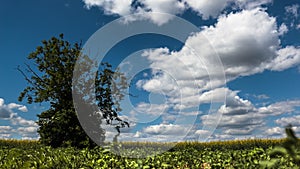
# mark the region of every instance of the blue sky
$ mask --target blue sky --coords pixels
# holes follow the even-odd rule
[[[134,26],[135,22],[148,22],[159,27],[175,22],[177,16],[195,25],[200,30],[190,35],[182,42],[164,35],[148,34],[137,35],[124,39],[109,50],[104,60],[112,63],[115,67],[119,66],[126,72],[126,65],[137,66],[142,63],[137,59],[142,59],[147,69],[134,74],[129,91],[139,97],[129,99],[130,105],[127,101],[122,103],[123,108],[122,117],[132,122],[132,128],[123,130],[120,138],[124,140],[139,141],[176,141],[185,139],[196,140],[219,140],[261,137],[265,138],[284,137],[283,128],[289,123],[294,124],[296,132],[300,134],[300,75],[300,3],[296,0],[285,1],[275,0],[253,0],[249,1],[239,0],[166,0],[162,1],[140,0],[121,0],[117,1],[109,0],[70,0],[36,1],[15,1],[3,2],[0,8],[0,35],[1,57],[0,75],[1,79],[0,88],[0,138],[34,139],[38,138],[36,131],[38,126],[34,123],[36,115],[47,109],[47,104],[29,104],[17,101],[18,95],[27,85],[25,80],[16,69],[17,65],[31,64],[26,58],[43,40],[64,33],[66,41],[86,43],[93,34],[107,24],[121,18],[121,24]],[[157,16],[154,12],[170,14],[174,17]],[[113,136],[116,131],[107,128],[107,136]],[[220,58],[221,64],[215,62],[214,57]],[[212,45],[207,48],[206,43]],[[196,53],[191,52],[191,47]]]

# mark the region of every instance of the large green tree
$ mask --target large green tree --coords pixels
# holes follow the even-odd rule
[[[113,70],[111,65],[103,62],[96,72],[96,76],[90,76],[92,69],[97,63],[93,63],[87,56],[81,56],[82,45],[78,43],[71,44],[63,38],[63,33],[58,37],[53,37],[49,40],[43,40],[42,45],[37,47],[35,51],[28,56],[28,59],[34,63],[30,64],[25,64],[25,68],[17,67],[22,74],[29,85],[20,93],[19,101],[26,99],[29,104],[47,102],[51,104],[49,109],[37,115],[38,119],[37,123],[39,126],[38,132],[40,136],[40,140],[43,144],[50,145],[54,147],[65,146],[87,147],[92,147],[96,145],[95,143],[102,143],[105,138],[105,130],[100,126],[103,121],[109,125],[114,125],[119,134],[121,127],[129,126],[128,122],[121,120],[118,116],[118,112],[121,110],[119,102],[124,96],[124,91],[128,86],[125,75],[117,70]],[[87,72],[73,77],[75,64],[79,57],[81,58],[76,71]],[[92,99],[87,93],[91,93],[92,90],[96,99]],[[77,81],[76,86],[72,88],[72,82]],[[78,116],[84,119],[82,123],[79,122]],[[90,84],[94,83],[94,89],[90,88]],[[74,108],[77,106],[77,114]],[[74,106],[73,97],[76,104]]]

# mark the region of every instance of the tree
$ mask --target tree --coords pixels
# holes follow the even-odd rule
[[[85,77],[84,74],[77,77],[73,76],[73,70],[77,60],[81,55],[81,44],[77,43],[73,45],[63,39],[63,33],[58,38],[53,37],[49,40],[42,40],[43,45],[37,47],[35,51],[28,56],[29,60],[33,61],[34,68],[25,63],[25,71],[18,67],[19,73],[20,71],[29,85],[20,93],[19,101],[26,99],[29,104],[46,102],[50,103],[50,108],[38,115],[38,119],[37,123],[39,126],[38,132],[40,136],[40,141],[44,144],[56,147],[62,146],[91,147],[96,145],[94,141],[101,144],[105,138],[105,130],[99,127],[104,119],[108,125],[114,125],[119,134],[121,127],[129,126],[128,122],[124,121],[119,118],[118,114],[121,110],[119,102],[124,96],[124,90],[129,86],[123,73],[113,69],[109,63],[101,63],[101,69],[97,70],[96,77]],[[92,61],[87,56],[83,56],[83,61],[79,64],[81,71],[89,71],[94,66]],[[87,95],[91,90],[95,91],[96,103],[92,103],[90,99]],[[85,119],[86,123],[81,124],[77,118],[80,114]],[[72,80],[80,81],[77,86],[72,88]],[[73,99],[75,94],[75,102],[81,105],[75,110]],[[95,89],[90,89],[88,84],[94,83]],[[85,134],[84,127],[89,133]],[[93,138],[87,136],[91,134]]]

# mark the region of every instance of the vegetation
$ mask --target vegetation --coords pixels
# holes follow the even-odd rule
[[[266,167],[273,168],[279,168],[283,160],[288,163],[292,163],[296,165],[294,168],[296,168],[300,167],[300,159],[299,144],[299,140],[296,136],[293,130],[291,125],[288,125],[285,130],[287,137],[282,143],[281,146],[277,146],[269,152],[271,159],[271,160],[266,161],[261,161],[261,166]],[[283,159],[286,158],[285,160]]]
[[[225,168],[229,169],[238,168],[300,168],[300,152],[298,146],[299,140],[290,126],[286,127],[287,139],[271,140],[259,139],[202,143],[196,142],[164,143],[142,143],[128,142],[114,143],[106,148],[97,146],[94,141],[99,142],[104,142],[105,131],[99,127],[104,119],[108,125],[114,125],[119,133],[121,127],[130,126],[127,122],[120,119],[117,113],[121,111],[119,101],[124,97],[123,90],[129,87],[123,74],[113,69],[109,63],[102,63],[95,77],[86,76],[97,63],[93,63],[87,56],[83,56],[78,68],[79,72],[89,72],[85,74],[74,75],[73,71],[76,61],[81,55],[81,45],[77,43],[73,45],[63,39],[63,34],[58,39],[54,37],[47,41],[43,41],[43,46],[37,47],[35,52],[31,53],[27,58],[33,62],[34,68],[27,64],[25,70],[18,68],[29,84],[20,95],[19,101],[26,99],[29,104],[46,102],[50,103],[50,108],[38,115],[40,141],[0,140],[0,168],[77,168],[136,168],[140,169],[161,168],[209,168]],[[91,89],[95,91],[96,104],[87,93],[91,93]],[[87,123],[80,123],[78,119],[79,114],[83,115]],[[85,128],[95,136],[93,140],[87,136]],[[89,88],[86,84],[94,84],[96,89]],[[72,82],[76,81],[79,85],[72,88]],[[76,114],[74,106],[80,112]],[[72,99],[76,100],[75,105]]]
[[[96,77],[84,76],[90,72],[95,64],[86,56],[81,56],[81,44],[76,43],[73,45],[63,39],[62,33],[59,38],[53,37],[49,40],[42,41],[43,46],[38,46],[35,51],[31,53],[28,57],[35,67],[31,67],[29,64],[25,64],[26,68],[23,71],[19,66],[18,69],[28,83],[28,85],[19,96],[19,101],[26,99],[29,104],[46,102],[50,103],[50,108],[38,115],[38,123],[39,127],[38,131],[41,143],[55,147],[63,146],[88,147],[92,147],[97,145],[93,142],[102,143],[105,137],[105,131],[100,126],[102,120],[106,120],[107,124],[115,125],[116,129],[120,132],[119,128],[127,126],[130,127],[128,123],[118,118],[118,112],[121,111],[118,103],[125,95],[121,92],[128,87],[125,76],[121,73],[117,71],[113,71],[111,65],[107,63],[102,63],[100,69],[96,73]],[[74,106],[79,106],[73,104],[73,94],[76,94],[77,103],[85,106],[85,108],[78,108],[78,113],[83,114],[86,119],[86,124],[80,124],[75,111]],[[76,62],[79,57],[82,59],[77,70],[85,72],[79,76],[73,76],[73,72]],[[92,90],[95,90],[96,103],[85,95]],[[93,141],[89,138],[83,128],[87,129],[94,136]],[[78,82],[78,86],[72,88],[72,80]],[[95,88],[92,89],[85,85],[95,83]],[[102,113],[97,113],[100,109]],[[119,123],[112,123],[116,121]]]
[[[195,168],[199,169],[208,168],[257,168],[261,167],[261,161],[269,161],[273,159],[270,153],[275,146],[284,146],[285,139],[279,140],[244,140],[202,143],[196,142],[182,142],[177,144],[173,149],[154,156],[149,156],[145,158],[132,158],[119,156],[106,149],[100,147],[96,147],[92,149],[80,149],[72,147],[64,148],[52,148],[48,146],[39,145],[39,142],[4,140],[0,141],[0,164],[1,168],[125,168],[141,168],[145,169],[150,168]],[[127,154],[131,153],[136,155],[149,154],[149,151],[156,152],[165,147],[171,146],[175,143],[141,143],[134,149],[129,148],[135,143],[128,142],[123,144],[128,147],[122,147],[120,151]],[[292,168],[297,166],[292,157],[278,155],[277,157],[279,160],[277,168]],[[15,146],[7,146],[12,143]],[[18,145],[14,144],[18,141]]]

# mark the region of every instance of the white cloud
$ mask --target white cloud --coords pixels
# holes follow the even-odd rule
[[[17,116],[15,117],[10,119],[11,123],[14,125],[29,126],[36,126],[38,125],[34,122],[36,121],[30,120],[28,120],[23,118],[19,116]]]
[[[17,109],[23,112],[27,112],[28,111],[26,106],[17,104],[15,103],[11,103],[7,105],[8,109]]]
[[[151,12],[152,12],[157,13],[166,13],[171,14],[173,15],[182,13],[185,9],[185,7],[184,3],[177,0],[162,0],[158,1],[148,0],[138,0],[144,5],[144,9],[143,11],[145,16],[146,16],[155,23],[156,23],[159,25],[161,25],[168,22],[173,17],[169,17],[163,18],[159,15],[152,15]],[[148,10],[151,11],[149,12],[144,12]]]
[[[234,91],[222,86],[227,83],[209,78],[212,76],[221,77],[220,71],[210,71],[210,74],[207,73],[207,67],[216,67],[210,49],[206,44],[208,38],[215,51],[219,56],[223,64],[223,68],[228,82],[242,76],[246,76],[262,72],[267,69],[272,70],[284,70],[291,67],[299,65],[299,49],[292,47],[281,48],[279,37],[284,31],[284,25],[281,29],[277,27],[276,19],[270,16],[262,9],[257,8],[250,10],[246,10],[239,12],[221,16],[215,25],[207,27],[203,27],[201,32],[191,35],[186,41],[182,49],[178,52],[170,51],[166,48],[161,48],[144,52],[143,56],[147,58],[151,63],[150,67],[154,69],[160,68],[161,72],[153,71],[153,79],[140,80],[137,85],[141,88],[149,92],[159,92],[163,91],[167,96],[169,104],[174,106],[175,110],[187,109],[205,103],[224,102],[226,97],[226,103],[219,108],[218,112],[223,114],[221,121],[219,122],[218,129],[222,129],[223,133],[216,134],[214,138],[233,138],[232,135],[241,135],[250,137],[253,132],[260,131],[265,124],[265,118],[270,115],[279,115],[295,111],[295,107],[300,105],[298,101],[291,101],[279,102],[262,107],[257,107],[248,100],[241,98],[237,95],[238,91]],[[217,122],[214,115],[201,115],[202,125],[213,125]],[[201,56],[195,55],[194,51]]]
[[[298,66],[300,63],[300,47],[291,46],[287,46],[287,47],[281,49],[277,51],[277,57],[271,62],[266,66],[271,70],[280,71],[296,66]]]
[[[258,108],[258,110],[260,114],[269,115],[282,115],[282,114],[294,112],[296,110],[295,108],[300,106],[300,100],[292,100],[290,101],[283,101],[274,103],[269,105],[270,106],[262,107]]]
[[[1,134],[0,132],[0,139],[10,139],[12,135],[10,134]]]
[[[296,115],[298,116],[286,117],[285,117],[275,120],[276,123],[283,127],[284,127],[290,124],[293,126],[300,126],[300,115]]]
[[[19,132],[24,133],[36,133],[37,132],[37,128],[35,127],[20,127],[16,130]]]
[[[250,138],[252,134],[256,132],[258,136],[263,137],[264,135],[260,133],[265,133],[264,128],[267,128],[266,119],[271,116],[287,115],[287,114],[297,112],[296,108],[300,106],[300,100],[283,101],[274,103],[264,107],[256,107],[248,100],[243,99],[238,96],[231,96],[227,96],[226,105],[221,106],[217,112],[222,113],[222,117],[218,125],[217,129],[221,129],[223,137],[226,135],[230,138],[234,135],[248,135]],[[299,121],[300,117],[296,116],[287,118],[283,118],[275,120],[275,123],[281,125],[281,128],[285,126],[290,123],[293,125],[298,126],[300,125]],[[217,122],[216,121],[214,115],[204,115],[200,117],[203,125],[211,125]],[[215,133],[215,138],[220,137],[220,133]],[[267,132],[272,136],[272,131],[276,129],[273,129]]]
[[[284,131],[284,128],[280,127],[272,127],[274,128],[270,128],[265,131],[265,134],[269,135],[267,136],[279,135],[283,135]]]
[[[261,6],[264,5],[272,3],[272,0],[250,0],[252,1],[244,0],[184,0],[188,7],[189,8],[201,15],[203,19],[209,19],[210,17],[215,18],[217,18],[227,6],[228,7],[243,9],[253,9]]]
[[[10,103],[6,105],[3,98],[0,98],[0,120],[1,118],[4,119],[11,118],[14,112],[13,109],[18,109],[19,111],[26,112],[28,111],[26,106],[17,104],[15,103]]]
[[[245,9],[253,9],[259,7],[263,6],[261,5],[266,5],[271,3],[274,1],[272,0],[235,0],[235,2],[240,8]]]
[[[161,116],[165,115],[166,112],[169,106],[166,104],[153,104],[141,102],[131,111],[129,112],[128,117],[129,120],[141,123],[144,123],[152,121],[156,119]]]
[[[35,122],[36,121],[26,119],[18,115],[14,110],[17,110],[23,112],[27,112],[28,110],[26,106],[14,103],[5,104],[4,99],[0,98],[0,120],[7,120],[11,123],[10,124],[9,126],[0,126],[0,138],[15,138],[16,136],[20,136],[25,138],[36,139],[38,138],[37,130],[38,126]]]
[[[0,98],[0,106],[1,108],[4,104],[4,99]]]
[[[287,14],[291,14],[292,15],[296,18],[298,17],[299,13],[298,14],[299,5],[297,4],[293,4],[295,5],[287,6],[286,5],[285,10]]]
[[[261,94],[259,95],[253,95],[254,97],[260,100],[267,99],[271,98],[267,95],[265,94]]]
[[[225,73],[227,82],[235,79],[241,76],[246,76],[261,72],[266,69],[266,65],[276,58],[280,42],[275,18],[270,16],[262,9],[257,8],[252,10],[245,10],[241,12],[224,15],[220,17],[215,25],[208,27],[203,27],[201,32],[191,35],[186,41],[182,49],[178,52],[170,51],[166,48],[161,48],[154,50],[149,50],[143,54],[151,63],[150,67],[154,69],[157,68],[163,70],[157,75],[153,73],[154,77],[149,80],[140,80],[137,85],[145,90],[149,92],[159,92],[163,91],[168,97],[170,102],[175,104],[175,109],[183,109],[193,107],[198,105],[202,102],[208,102],[211,100],[207,96],[215,90],[214,95],[224,99],[224,90],[216,89],[227,83],[219,78]],[[217,66],[214,58],[216,57],[212,49],[220,58],[224,67]],[[217,101],[217,98],[211,98]],[[276,64],[271,65],[276,67]],[[209,40],[209,45],[207,39]]]
[[[182,127],[181,125],[167,124],[162,124],[158,125],[151,125],[145,128],[143,131],[148,134],[155,135],[185,135],[187,132],[186,128]]]
[[[172,15],[180,14],[189,9],[191,9],[199,14],[203,19],[207,19],[211,17],[215,18],[219,16],[226,7],[230,7],[242,9],[252,9],[272,2],[272,0],[254,0],[250,1],[242,0],[188,0],[162,0],[158,1],[148,0],[83,0],[85,6],[89,9],[94,6],[102,8],[105,14],[109,15],[113,15],[126,16],[132,14],[136,14],[126,18],[128,21],[144,19],[148,19],[157,24],[160,25],[167,23],[168,21],[172,19]],[[161,17],[160,15],[156,15],[153,13],[167,13],[171,15],[167,16]]]
[[[204,130],[196,130],[194,134],[202,136],[200,135],[206,135],[210,134],[210,131]]]
[[[282,23],[280,26],[278,32],[279,30],[279,35],[283,35],[287,33],[288,31],[288,26],[287,28],[286,24]]]
[[[253,128],[249,127],[245,128],[239,129],[234,128],[236,129],[227,129],[223,131],[224,134],[231,135],[231,136],[234,135],[251,135],[253,130]]]
[[[109,15],[111,14],[115,14],[123,16],[125,15],[129,15],[130,13],[132,0],[83,0],[83,1],[88,9],[94,6],[98,6],[103,8],[104,12]]]
[[[10,126],[0,126],[0,134],[5,134],[10,133],[13,128]]]
[[[218,110],[223,116],[217,129],[222,129],[223,133],[217,133],[212,137],[216,138],[233,138],[233,135],[251,136],[251,133],[265,129],[265,117],[294,112],[296,107],[300,105],[299,101],[286,101],[274,103],[267,106],[257,107],[249,100],[239,97],[237,91],[233,91],[223,86],[228,82],[242,76],[247,76],[262,72],[265,70],[280,71],[300,65],[300,48],[293,46],[282,47],[280,43],[280,37],[289,31],[285,24],[277,25],[276,18],[269,15],[261,6],[272,3],[272,0],[231,0],[209,1],[185,0],[181,1],[175,0],[152,1],[148,0],[137,0],[133,6],[133,1],[105,1],[108,5],[102,0],[84,0],[87,7],[98,6],[102,7],[107,14],[116,14],[122,16],[129,14],[141,13],[131,20],[148,19],[159,25],[166,23],[173,18],[157,18],[150,12],[160,12],[174,14],[180,14],[189,9],[196,11],[202,18],[219,17],[215,25],[202,27],[200,32],[192,34],[186,41],[181,50],[177,52],[171,51],[167,48],[161,48],[144,52],[143,57],[147,58],[151,64],[153,78],[138,81],[136,86],[149,92],[166,94],[169,109],[179,110],[192,108],[204,103],[217,102],[225,102]],[[162,124],[149,126],[143,130],[130,135],[136,138],[164,140],[171,135],[182,134],[188,130],[182,125],[167,124],[166,122],[176,119],[176,115],[167,115]],[[158,105],[151,106],[144,103],[138,106],[141,111],[149,115],[156,116],[164,112],[165,108]],[[212,115],[201,115],[202,125],[218,123]],[[224,10],[230,4],[241,11],[227,14]],[[265,130],[266,135],[275,135],[279,133],[279,127]],[[224,67],[219,67],[213,59],[217,53]],[[284,9],[298,18],[297,8],[296,13],[294,7]],[[221,77],[225,74],[227,82],[211,77]],[[197,129],[194,133],[199,135],[208,132]],[[182,111],[196,116],[195,111]],[[284,118],[275,122],[280,124],[284,122]],[[267,98],[264,94],[256,97]],[[122,3],[126,3],[120,8],[116,8]]]
[[[201,15],[203,19],[209,19],[209,17],[211,17],[216,18],[223,10],[232,0],[184,0],[184,1],[188,6],[190,8],[195,11],[200,15]]]

